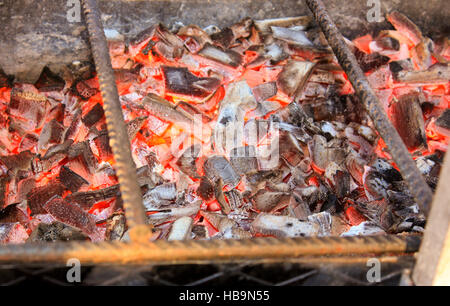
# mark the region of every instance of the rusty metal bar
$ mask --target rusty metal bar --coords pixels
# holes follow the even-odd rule
[[[111,146],[116,164],[115,166],[125,210],[127,222],[130,229],[130,237],[132,240],[141,239],[146,240],[150,234],[150,229],[146,224],[146,217],[142,201],[142,196],[138,182],[136,172],[136,167],[132,158],[130,142],[128,138],[125,122],[123,116],[114,74],[110,59],[109,50],[101,21],[99,9],[95,0],[83,0],[83,7],[89,35],[92,52],[97,71],[106,119],[107,127]]]
[[[104,242],[96,244],[91,242],[11,245],[0,248],[0,263],[65,263],[70,258],[78,258],[82,264],[168,264],[236,262],[242,260],[263,261],[283,261],[298,258],[325,256],[347,256],[410,253],[417,251],[421,240],[421,236],[407,236],[385,235],[383,236],[348,237],[296,238],[257,238],[241,240],[210,240],[164,241],[132,243],[127,244],[122,242]]]
[[[450,218],[450,196],[448,188],[450,180],[450,154],[447,153],[442,167],[438,185],[426,226],[423,242],[419,252],[413,275],[414,282],[418,285],[450,285],[450,228],[449,224]]]
[[[380,135],[386,144],[391,155],[398,167],[411,192],[423,213],[427,216],[431,203],[433,194],[422,175],[417,168],[410,154],[395,128],[391,123],[387,115],[369,83],[365,75],[359,66],[355,57],[347,45],[342,35],[332,20],[321,0],[305,0],[313,14],[316,21],[320,26],[329,44],[353,86],[357,95],[362,102]]]

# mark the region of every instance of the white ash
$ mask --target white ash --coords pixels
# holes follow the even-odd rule
[[[315,223],[319,225],[319,231],[318,236],[327,236],[331,234],[332,224],[332,218],[329,212],[321,212],[319,213],[313,214],[309,216],[308,217],[308,221]]]
[[[328,122],[323,122],[321,126],[321,128],[322,132],[330,134],[332,137],[336,137],[338,134],[338,133],[334,127],[332,123]]]
[[[359,224],[360,225],[353,226],[346,232],[340,235],[343,237],[350,236],[360,236],[377,235],[381,235],[386,234],[385,231],[373,223],[368,221],[366,221]]]
[[[183,240],[187,239],[190,235],[193,223],[193,219],[190,217],[185,216],[187,217],[182,217],[176,220],[172,225],[168,238],[169,241],[178,240]]]
[[[316,236],[319,232],[319,225],[315,223],[309,222],[304,222],[292,217],[285,216],[281,216],[273,215],[262,213],[254,220],[251,226],[252,230],[255,232],[267,235],[274,235],[278,237],[303,237]]]
[[[433,168],[435,164],[435,162],[425,156],[422,156],[416,159],[416,164],[420,172],[424,175],[426,175],[430,173]]]

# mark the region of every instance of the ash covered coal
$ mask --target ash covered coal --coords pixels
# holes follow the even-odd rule
[[[128,132],[149,223],[154,226],[153,239],[241,239],[259,236],[295,237],[311,236],[368,235],[423,231],[426,220],[412,197],[370,119],[362,108],[347,77],[336,61],[320,30],[313,25],[309,17],[256,20],[247,19],[223,29],[190,25],[171,31],[162,25],[154,25],[130,41],[116,40],[109,42],[111,57]],[[36,84],[12,84],[11,79],[0,73],[0,243],[24,243],[28,241],[107,240],[127,240],[127,227],[97,79],[87,67],[74,78],[63,80],[45,69]],[[450,134],[449,91],[449,71],[450,47],[448,39],[434,42],[423,34],[413,22],[399,12],[387,16],[396,30],[383,30],[348,42],[382,103],[429,185],[435,189]]]

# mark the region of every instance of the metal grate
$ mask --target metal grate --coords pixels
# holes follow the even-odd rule
[[[141,285],[172,286],[215,286],[219,285],[230,286],[290,286],[331,285],[384,286],[398,285],[403,271],[413,266],[413,258],[409,256],[397,258],[391,262],[383,262],[381,266],[381,278],[379,283],[371,283],[367,281],[366,274],[369,269],[364,262],[345,264],[325,264],[315,265],[300,263],[255,264],[250,262],[238,264],[170,265],[152,266],[148,265],[138,266],[91,266],[81,267],[81,283],[69,283],[66,279],[66,274],[69,268],[59,265],[55,265],[43,267],[33,266],[18,266],[6,265],[0,266],[0,285],[38,285],[36,284],[70,286],[117,285],[137,286]]]

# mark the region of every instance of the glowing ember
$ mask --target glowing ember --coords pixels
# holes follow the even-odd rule
[[[157,228],[158,239],[247,238],[257,236],[351,235],[368,233],[413,231],[424,225],[424,221],[389,155],[355,96],[351,85],[318,32],[304,30],[312,27],[307,19],[293,19],[254,22],[248,19],[211,35],[196,26],[186,26],[173,33],[159,25],[147,30],[130,44],[115,41],[110,44],[112,60],[120,96],[149,222]],[[33,231],[32,241],[44,227],[38,224],[61,223],[79,230],[91,240],[120,239],[126,230],[122,207],[97,79],[63,81],[45,69],[37,84],[18,84],[0,89],[0,243],[22,243]],[[447,41],[438,44],[423,36],[415,25],[403,16],[394,14],[387,17],[397,30],[381,31],[377,37],[365,35],[349,43],[373,87],[431,187],[435,187],[441,163],[450,135],[450,93],[449,72],[450,48]],[[374,226],[378,231],[363,231],[364,226]]]

